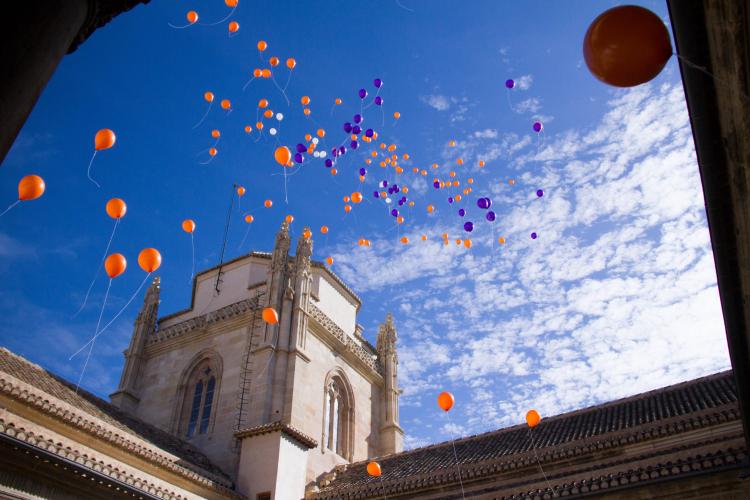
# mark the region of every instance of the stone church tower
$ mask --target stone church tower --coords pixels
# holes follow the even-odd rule
[[[157,320],[160,285],[158,277],[149,288],[134,328],[118,390],[110,396],[113,403],[123,410],[193,444],[233,478],[240,493],[251,499],[304,497],[306,486],[337,466],[403,450],[403,431],[399,425],[396,332],[390,313],[377,335],[377,350],[362,337],[362,327],[355,322],[361,301],[329,268],[312,260],[313,239],[300,237],[294,258],[289,255],[291,240],[286,222],[281,225],[272,254],[254,252],[198,274],[194,280],[191,307]],[[261,310],[266,307],[276,308],[280,321],[274,326],[261,321]]]

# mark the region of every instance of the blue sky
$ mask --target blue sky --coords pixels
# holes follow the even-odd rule
[[[295,235],[307,224],[315,230],[315,258],[335,257],[334,269],[361,295],[364,303],[359,320],[371,342],[387,311],[393,311],[400,336],[401,413],[409,447],[517,423],[528,408],[537,408],[544,416],[624,396],[727,368],[729,364],[699,178],[679,74],[674,58],[652,83],[630,90],[613,89],[593,79],[582,60],[581,42],[589,22],[614,2],[464,2],[400,0],[369,4],[344,2],[242,2],[232,18],[241,24],[237,36],[227,37],[227,23],[173,30],[166,23],[182,25],[186,11],[195,8],[205,23],[224,18],[228,9],[220,2],[155,2],[120,16],[62,61],[0,170],[0,200],[15,201],[17,179],[31,172],[43,176],[48,186],[44,198],[18,206],[0,220],[0,344],[74,380],[84,360],[68,361],[68,356],[92,334],[107,283],[100,276],[85,311],[74,318],[113,226],[103,209],[106,199],[122,196],[129,206],[111,249],[126,254],[130,269],[113,283],[105,319],[120,309],[144,278],[135,261],[140,248],[156,246],[163,254],[161,314],[177,311],[189,304],[190,240],[179,228],[183,218],[195,219],[198,269],[217,264],[231,184],[247,187],[241,210],[256,217],[246,243],[239,247],[247,227],[236,212],[229,236],[228,258],[252,250],[269,250],[281,219],[293,213]],[[372,163],[363,187],[356,176],[372,146],[346,154],[332,177],[320,159],[309,158],[288,181],[288,205],[284,203],[283,178],[272,154],[277,142],[291,147],[321,126],[329,147],[346,139],[341,125],[361,110],[356,90],[365,87],[374,96],[373,78],[383,78],[384,119],[375,105],[364,112],[365,124],[408,156],[401,177]],[[99,341],[83,385],[104,397],[116,387],[131,326],[141,301],[141,296]],[[256,44],[261,38],[270,44],[264,55],[298,60],[289,85],[290,107],[269,80],[257,80],[241,91],[253,69],[260,66]],[[383,179],[411,188],[405,224],[399,228],[372,192]],[[244,125],[255,122],[257,101],[265,97],[284,117],[277,138],[244,134]],[[446,191],[432,189],[433,162],[441,179],[454,169],[463,183],[475,179],[467,201],[449,206]],[[116,147],[98,154],[92,170],[101,190],[85,178],[96,130],[106,127],[118,133]],[[462,238],[465,219],[476,222],[471,250],[441,243],[440,233]],[[450,389],[458,399],[449,423],[434,402],[437,392]],[[488,224],[474,202],[481,196],[491,197],[499,219]],[[345,215],[341,198],[360,189],[367,200]],[[212,128],[222,131],[218,155],[205,166]],[[209,89],[217,99],[203,126],[192,128],[207,108],[201,96]],[[312,121],[304,117],[299,98],[311,96]],[[667,21],[666,6],[660,2],[642,2]],[[230,98],[234,109],[228,116],[217,103]],[[531,131],[535,119],[545,123],[542,135]],[[413,166],[430,170],[428,177],[414,176]],[[369,249],[356,246],[360,236],[373,241]],[[508,77],[519,83],[511,92],[503,86]],[[324,223],[332,229],[326,238],[316,231]],[[278,79],[282,85],[288,74],[281,64]],[[464,220],[455,213],[461,206],[469,212]],[[275,201],[272,209],[261,207],[267,197]],[[502,235],[509,241],[501,248],[494,239]],[[345,101],[330,114],[336,96]],[[394,110],[403,117],[394,125]],[[410,245],[397,242],[407,234]]]

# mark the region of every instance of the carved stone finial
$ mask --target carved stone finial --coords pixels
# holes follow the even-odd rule
[[[388,313],[384,323],[380,325],[377,337],[377,346],[376,348],[378,352],[383,353],[395,349],[395,344],[397,340],[397,333],[393,321],[393,317],[391,313]]]
[[[281,241],[290,241],[289,230],[289,226],[285,219],[281,224],[280,228],[276,236],[276,242],[277,246]]]
[[[303,231],[303,237],[299,239],[296,253],[298,264],[298,268],[302,268],[306,269],[309,268],[313,249],[312,237],[304,237],[304,235],[310,233],[310,227],[305,227]]]

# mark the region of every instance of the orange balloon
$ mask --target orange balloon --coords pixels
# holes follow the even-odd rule
[[[382,473],[380,465],[376,462],[372,461],[367,464],[366,468],[369,475],[375,477],[379,477]]]
[[[272,200],[269,199],[264,201],[264,206],[267,208],[271,208],[273,204]]]
[[[309,228],[306,228],[303,232],[303,236],[306,240],[307,239],[311,238],[312,234],[312,233]]]
[[[405,220],[403,216],[398,216],[397,219],[396,218],[398,224],[402,224],[404,221]]]
[[[268,68],[264,68],[261,72],[261,76],[264,78],[270,78],[271,76],[271,72]]]
[[[399,112],[394,112],[394,114],[393,115],[396,120],[400,119],[401,115],[401,113]]]
[[[211,134],[213,138],[219,138],[220,136],[220,131],[215,129],[213,130],[212,130]]]
[[[485,166],[485,161],[481,160],[480,160],[478,164],[480,168]]]
[[[427,240],[427,236],[426,235],[422,235],[421,237],[422,241],[426,241]]]
[[[300,101],[302,105],[307,106],[311,101],[309,96],[303,96]]]
[[[285,217],[285,221],[289,224],[291,224],[293,222],[294,218],[292,215],[288,215]]]
[[[363,199],[363,196],[361,192],[353,192],[351,195],[351,201],[356,204],[361,203]]]
[[[213,102],[214,98],[214,94],[212,92],[208,91],[204,93],[204,99],[208,102],[210,103]]]
[[[95,138],[95,149],[96,151],[108,149],[112,147],[116,143],[116,138],[115,134],[112,130],[108,129],[101,129],[96,133]]]
[[[266,50],[268,45],[267,44],[265,41],[262,40],[258,42],[257,45],[258,50],[262,52]]]
[[[409,239],[405,236],[403,238],[402,236],[400,240],[402,244],[407,244],[409,243]]]
[[[46,188],[45,183],[42,178],[36,175],[27,175],[20,180],[18,186],[18,192],[19,196],[18,199],[22,201],[27,201],[36,199],[42,196]]]
[[[248,224],[253,222],[254,221],[254,217],[251,215],[246,215],[244,218],[245,222],[248,223]]]
[[[351,212],[352,207],[349,205],[345,205],[344,208],[345,212],[347,213]]]
[[[274,56],[269,59],[269,62],[272,67],[276,67],[278,65],[280,61],[278,57]]]
[[[329,256],[326,260],[326,261],[328,265],[332,265],[334,261],[334,259],[333,258]]]
[[[252,131],[252,126],[250,125],[246,125],[244,129],[246,133],[251,133]]]
[[[197,21],[199,17],[197,12],[193,10],[192,10],[187,13],[186,17],[189,23],[193,24]]]
[[[119,219],[123,217],[126,213],[127,207],[123,199],[117,198],[111,198],[107,203],[105,207],[105,211],[111,218],[115,219]]]
[[[238,0],[225,0],[225,3],[228,7],[233,8],[237,7],[238,4]]]
[[[438,404],[440,408],[447,412],[454,406],[455,401],[453,395],[449,392],[441,392],[438,397]]]
[[[434,211],[434,206],[432,205],[428,205],[427,208],[427,212],[429,213],[433,213]]]
[[[498,239],[498,243],[502,245],[503,244],[505,244],[506,240],[504,237],[499,237]]]
[[[541,420],[541,416],[539,414],[536,410],[532,409],[527,412],[526,417],[526,421],[528,425],[528,426],[532,428],[539,424]]]
[[[113,279],[123,274],[127,266],[127,262],[125,258],[122,254],[118,253],[114,253],[107,257],[104,264],[105,270],[109,277]]]
[[[145,271],[149,273],[153,272],[159,268],[161,264],[162,260],[161,254],[154,248],[147,248],[142,250],[139,254],[138,259],[138,263],[141,268]]]
[[[262,130],[264,128],[264,124],[261,122],[256,122],[256,128],[260,130]]]
[[[342,99],[340,98],[336,98],[335,101],[335,105],[341,105],[342,103]]]
[[[217,154],[218,150],[215,148],[213,147],[209,149],[209,155],[211,156],[215,156]]]
[[[508,182],[509,185],[513,185],[515,184],[515,180],[514,179],[510,179]]]
[[[655,14],[649,10],[639,6],[627,5],[609,9],[597,17],[592,23],[585,34],[583,46],[584,58],[589,69],[595,77],[604,82],[617,87],[632,87],[649,81],[660,73],[673,52],[668,31],[663,21]]]
[[[228,27],[228,31],[231,33],[236,33],[239,29],[239,23],[235,21],[233,21],[229,23]]]
[[[471,248],[472,244],[472,243],[471,239],[467,239],[463,240],[463,243],[466,248]]]
[[[263,309],[262,314],[262,318],[266,323],[271,324],[277,324],[279,319],[277,311],[273,307],[268,307]]]
[[[337,175],[338,172],[336,168],[333,168],[330,170],[331,174],[332,175]]]
[[[303,112],[306,116],[308,116],[312,113],[311,112],[310,108],[305,108],[304,107]]]
[[[296,60],[293,58],[288,58],[286,62],[286,66],[291,70],[295,68],[296,64]]]
[[[285,146],[280,146],[275,150],[274,157],[277,162],[282,166],[286,166],[291,159],[291,152],[289,148]]]
[[[223,99],[220,104],[223,109],[227,110],[231,108],[231,101],[228,99]]]
[[[266,109],[263,115],[266,118],[272,118],[274,113],[273,112],[271,109]]]
[[[263,98],[264,99],[260,99],[258,105],[259,108],[265,108],[269,105],[269,101],[267,99]]]
[[[253,72],[253,77],[255,78],[259,78],[262,76],[262,72],[260,68],[255,68]]]
[[[239,186],[236,191],[238,195],[240,197],[245,195],[246,191],[246,190],[243,186]]]
[[[322,234],[327,234],[329,232],[329,228],[326,226],[322,226],[320,230]]]
[[[196,225],[194,221],[190,219],[187,219],[182,222],[182,229],[187,233],[193,233],[196,227]]]

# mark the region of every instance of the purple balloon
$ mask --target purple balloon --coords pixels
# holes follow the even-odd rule
[[[496,214],[492,211],[488,211],[485,216],[487,220],[491,222],[496,220]]]
[[[491,198],[484,197],[483,198],[479,198],[477,201],[477,206],[482,209],[489,209],[492,203],[490,199]]]
[[[542,197],[544,195],[544,191],[542,189],[538,189],[536,192],[537,197]]]
[[[379,78],[375,78],[377,79],[374,79],[373,83],[376,88],[379,88],[383,85],[383,81]]]
[[[353,118],[353,121],[358,124],[362,122],[363,120],[363,118],[361,114],[355,114]]]
[[[438,181],[434,181],[433,184],[434,188],[436,189],[440,189],[440,182]]]
[[[344,146],[340,146],[338,149],[338,153],[339,155],[343,155],[346,154],[347,150],[348,149]]]
[[[379,198],[380,197],[380,193],[378,191],[374,191],[373,194],[375,198]]]
[[[361,127],[358,125],[354,125],[351,131],[352,133],[357,135],[361,133],[362,131]]]
[[[303,153],[307,151],[306,145],[299,143],[296,145],[296,149],[298,153]]]
[[[394,193],[393,187],[389,187],[387,191],[389,195]]]
[[[365,131],[365,136],[370,138],[374,136],[374,130],[370,128]]]
[[[448,201],[449,203],[453,203],[454,200],[453,197],[448,197]]]
[[[533,130],[538,133],[539,131],[540,133],[543,128],[543,124],[539,121],[537,121],[533,123]]]
[[[331,151],[332,156],[337,157],[339,154],[338,150],[335,146]]]
[[[329,158],[325,160],[325,166],[329,168],[331,168],[333,166],[333,162],[332,159]]]
[[[538,236],[536,232],[532,232],[530,235],[531,238],[533,239],[537,239]]]
[[[393,184],[393,187],[392,185],[394,192],[394,193],[398,193],[400,190],[399,186],[397,184]]]
[[[402,199],[401,199],[399,200],[398,201],[398,205],[400,206],[404,206],[402,205],[406,202]]]
[[[347,133],[351,133],[352,131],[352,124],[349,122],[345,122],[343,126],[344,131]]]
[[[359,144],[357,140],[352,140],[350,143],[350,147],[354,150],[356,150],[359,146]]]
[[[383,98],[379,96],[376,96],[374,100],[374,103],[379,106],[383,104]]]
[[[399,213],[399,211],[395,208],[391,210],[391,215],[394,217],[398,217]]]
[[[458,210],[458,214],[460,217],[464,217],[466,213],[465,209],[462,208]]]
[[[304,156],[300,153],[296,153],[294,156],[294,161],[299,164],[300,162],[301,164],[304,160]]]
[[[384,187],[388,186],[388,182],[387,180],[383,180],[382,182],[382,186]]]
[[[366,98],[368,94],[366,90],[363,88],[359,90],[358,94],[361,100]]]
[[[363,176],[366,175],[367,171],[366,168],[363,167],[359,169],[359,174]]]
[[[507,79],[505,83],[506,88],[511,89],[515,87],[515,83],[513,79]]]
[[[474,224],[472,222],[468,221],[463,226],[465,231],[468,232],[472,232],[474,228]]]

